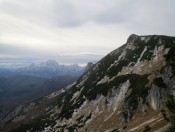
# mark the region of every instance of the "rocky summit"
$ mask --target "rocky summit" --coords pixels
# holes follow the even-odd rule
[[[43,131],[47,132],[66,131],[123,131],[132,132],[153,131],[158,132],[165,131],[168,127],[170,125],[167,119],[170,113],[166,107],[166,102],[170,94],[171,95],[175,95],[175,37],[172,37],[160,35],[139,36],[132,34],[124,45],[108,54],[98,62],[92,65],[88,69],[76,82],[64,89],[67,89],[53,97],[56,98],[55,103],[49,104],[53,106],[42,115],[25,124],[21,125],[16,131]]]

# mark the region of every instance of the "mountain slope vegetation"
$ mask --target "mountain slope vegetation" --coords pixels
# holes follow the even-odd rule
[[[47,111],[43,112],[43,114],[28,122],[22,125],[14,131],[50,131],[54,132],[59,131],[130,131],[128,132],[136,131],[140,132],[141,131],[165,131],[169,126],[168,119],[170,114],[166,108],[166,104],[169,94],[175,95],[175,41],[175,37],[172,37],[160,35],[156,35],[140,36],[132,34],[124,45],[108,54],[98,62],[90,67],[77,81],[65,89],[65,91],[60,93],[53,97],[55,101],[47,105],[52,107]]]

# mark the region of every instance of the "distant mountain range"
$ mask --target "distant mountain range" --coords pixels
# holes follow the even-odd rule
[[[81,67],[77,65],[72,65],[68,66],[64,65],[60,65],[54,60],[48,60],[48,61],[37,64],[31,64],[27,66],[20,68],[16,70],[6,69],[0,69],[0,123],[1,123],[5,122],[4,117],[9,111],[13,110],[16,106],[25,104],[32,101],[49,94],[52,92],[57,91],[61,89],[64,90],[64,86],[65,87],[70,84],[77,80],[77,78],[83,74],[86,68],[87,67]],[[12,117],[14,116],[10,116],[8,118]]]
[[[5,69],[1,68],[0,71],[0,76],[5,77],[7,77],[15,75],[27,75],[39,77],[45,78],[49,78],[57,76],[62,76],[66,75],[75,76],[79,76],[84,72],[85,68],[86,67],[81,67],[77,65],[78,64],[68,66],[64,65],[62,65],[58,64],[55,60],[47,60],[49,61],[38,63],[40,64],[35,64],[33,63],[27,66],[16,69],[18,70],[13,71],[9,69]]]

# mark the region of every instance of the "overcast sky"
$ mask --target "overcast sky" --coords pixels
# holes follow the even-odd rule
[[[102,0],[0,0],[0,59],[19,57],[35,57],[70,56],[90,56],[94,55],[94,59],[98,59],[113,50],[125,43],[129,35],[133,33],[138,35],[157,34],[161,34],[174,36],[175,34],[174,26],[175,22],[175,0]]]

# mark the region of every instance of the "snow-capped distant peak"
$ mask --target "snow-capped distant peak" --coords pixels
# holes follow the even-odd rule
[[[58,65],[60,64],[56,62],[58,61],[52,60],[48,60],[45,62],[43,62],[36,64],[33,63],[25,67],[21,68],[19,68],[17,72],[20,74],[36,76],[42,77],[46,77],[46,78],[50,77],[66,75],[76,76],[80,76],[83,72],[83,67],[78,66],[77,64],[68,66],[66,65]]]

